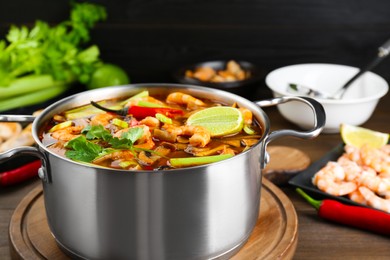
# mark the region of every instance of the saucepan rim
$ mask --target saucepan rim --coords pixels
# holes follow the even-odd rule
[[[128,173],[130,174],[153,173],[159,174],[164,173],[187,172],[206,167],[210,165],[221,164],[228,162],[226,161],[234,160],[251,152],[264,142],[265,138],[269,135],[270,129],[270,122],[266,113],[257,105],[253,102],[235,94],[222,90],[195,85],[166,83],[138,83],[118,86],[114,86],[86,91],[74,94],[64,98],[50,105],[46,108],[34,119],[32,127],[32,135],[39,148],[52,155],[63,160],[85,167],[90,168],[104,169],[111,173],[115,172]],[[146,89],[150,90],[159,89],[168,89],[168,92],[172,91],[181,90],[191,92],[196,92],[206,94],[210,93],[224,101],[228,99],[233,100],[251,110],[263,131],[260,140],[254,145],[247,150],[240,153],[230,158],[221,161],[203,165],[182,168],[154,171],[156,170],[141,170],[131,171],[123,169],[115,169],[74,161],[68,158],[59,155],[49,150],[41,141],[38,134],[44,122],[48,120],[57,112],[66,110],[65,106],[72,103],[72,100],[77,100],[79,104],[71,106],[69,108],[84,104],[88,104],[90,100],[81,101],[81,97],[90,96],[103,96],[104,93],[119,93],[105,98],[107,99],[117,97],[122,93],[127,92],[128,95],[130,91]],[[264,160],[260,153],[259,160]]]

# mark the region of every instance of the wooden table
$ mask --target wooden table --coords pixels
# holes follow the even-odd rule
[[[298,244],[294,259],[390,259],[390,238],[365,231],[328,222],[318,217],[315,210],[298,195],[295,192],[291,187],[280,187],[292,201],[297,211],[299,224],[299,233]],[[8,236],[8,227],[13,211],[23,197],[30,191],[39,184],[39,180],[35,179],[12,187],[4,188],[0,188],[0,259],[6,260],[10,258]],[[302,140],[288,137],[273,141],[270,145],[285,145],[298,148],[307,153],[313,162],[318,159],[342,141],[338,134],[322,134],[314,140]],[[385,132],[390,132],[390,96],[386,95],[380,102],[372,118],[362,126]],[[265,111],[268,115],[271,121],[271,130],[286,128],[297,128],[284,120],[275,108],[266,108]]]

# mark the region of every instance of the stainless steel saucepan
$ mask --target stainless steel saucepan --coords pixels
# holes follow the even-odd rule
[[[33,122],[32,131],[37,146],[16,148],[0,155],[0,162],[15,156],[26,154],[38,156],[42,161],[42,166],[38,174],[42,180],[46,213],[51,232],[59,246],[73,258],[92,259],[209,259],[217,258],[226,259],[238,251],[248,238],[258,219],[261,188],[262,170],[267,162],[266,146],[271,141],[282,136],[292,136],[308,139],[317,136],[321,131],[325,123],[325,113],[322,106],[313,99],[301,97],[285,97],[253,102],[224,91],[194,86],[170,84],[137,84],[132,85],[92,90],[73,95],[63,99],[46,108]],[[239,106],[249,108],[263,129],[263,135],[259,142],[248,150],[229,159],[206,165],[179,169],[155,171],[128,171],[103,168],[79,163],[57,155],[46,148],[39,138],[39,132],[46,122],[54,115],[68,109],[98,100],[130,96],[145,89],[149,90],[151,95],[178,91],[228,104],[236,102]],[[272,106],[293,100],[302,102],[311,107],[315,116],[312,131],[281,130],[270,132],[270,120],[260,107]]]

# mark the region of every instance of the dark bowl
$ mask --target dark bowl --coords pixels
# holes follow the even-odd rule
[[[210,67],[217,71],[226,69],[226,65],[229,60],[218,60],[214,61],[209,61],[201,62],[190,65],[184,66],[174,71],[173,76],[176,81],[183,84],[198,85],[223,90],[237,94],[241,95],[248,91],[252,87],[257,87],[254,85],[265,77],[266,73],[251,63],[246,61],[236,61],[240,66],[244,70],[250,72],[250,77],[244,80],[231,81],[227,82],[221,82],[219,83],[203,81],[193,78],[184,76],[187,70],[194,70],[201,67]]]

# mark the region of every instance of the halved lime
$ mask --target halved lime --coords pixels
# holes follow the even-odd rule
[[[244,122],[242,114],[237,108],[219,106],[221,107],[212,107],[201,110],[191,115],[187,120],[186,125],[204,126],[210,133],[212,137],[216,137],[226,135],[234,134],[240,132],[243,126]]]
[[[114,64],[113,64],[106,63],[101,66],[97,68],[93,74],[92,74],[90,82],[86,85],[88,89],[93,89],[111,86],[117,86],[127,84],[130,82],[129,78],[126,72],[120,67]]]
[[[371,130],[366,128],[345,124],[341,124],[340,129],[341,137],[345,144],[351,145],[359,148],[365,144],[373,148],[379,148],[383,146],[388,142],[389,138],[389,134]]]

